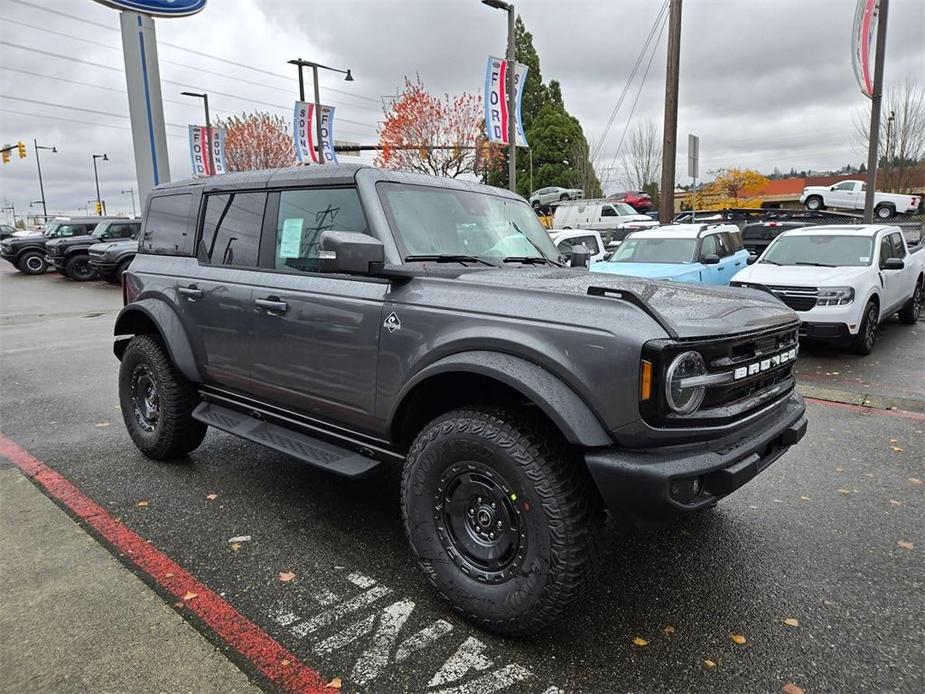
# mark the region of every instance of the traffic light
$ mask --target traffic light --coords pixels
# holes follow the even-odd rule
[[[10,151],[9,149],[6,149],[2,150],[2,160],[3,164],[6,164],[10,162]]]
[[[102,216],[103,214],[103,207],[102,202],[98,201],[95,203],[95,207],[97,216]]]
[[[21,141],[17,142],[17,147],[19,158],[21,159],[26,157],[26,144]]]

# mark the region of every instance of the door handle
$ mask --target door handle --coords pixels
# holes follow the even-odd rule
[[[203,297],[204,292],[195,285],[191,285],[187,287],[178,287],[178,293],[185,296],[191,300],[199,299]]]
[[[259,298],[255,300],[255,304],[260,308],[264,309],[272,313],[285,313],[288,309],[288,304],[284,301],[279,300],[279,298],[274,296],[263,298]]]

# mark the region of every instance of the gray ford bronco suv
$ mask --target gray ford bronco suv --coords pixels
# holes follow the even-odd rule
[[[123,282],[125,305],[115,322],[115,355],[120,359],[119,396],[125,424],[138,449],[155,460],[182,458],[202,443],[208,426],[233,434],[341,475],[358,477],[385,463],[404,466],[400,491],[407,539],[428,580],[459,613],[482,627],[504,634],[534,634],[567,612],[590,577],[605,518],[634,527],[656,526],[713,505],[770,465],[806,433],[805,407],[793,384],[799,321],[792,310],[764,291],[645,281],[560,266],[558,251],[525,200],[506,191],[470,183],[352,165],[328,165],[236,174],[158,186],[148,198],[138,252]]]

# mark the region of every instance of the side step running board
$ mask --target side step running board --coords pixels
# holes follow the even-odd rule
[[[380,462],[349,450],[259,419],[235,410],[211,403],[203,402],[191,413],[194,419],[208,425],[289,455],[320,468],[348,477],[358,477],[370,472]]]

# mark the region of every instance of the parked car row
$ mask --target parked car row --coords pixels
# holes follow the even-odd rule
[[[60,218],[49,222],[41,233],[8,237],[0,241],[0,256],[26,274],[42,274],[50,267],[75,281],[86,281],[99,277],[118,284],[123,271],[127,268],[137,251],[138,238],[141,222],[122,217],[87,217],[83,218]]]

